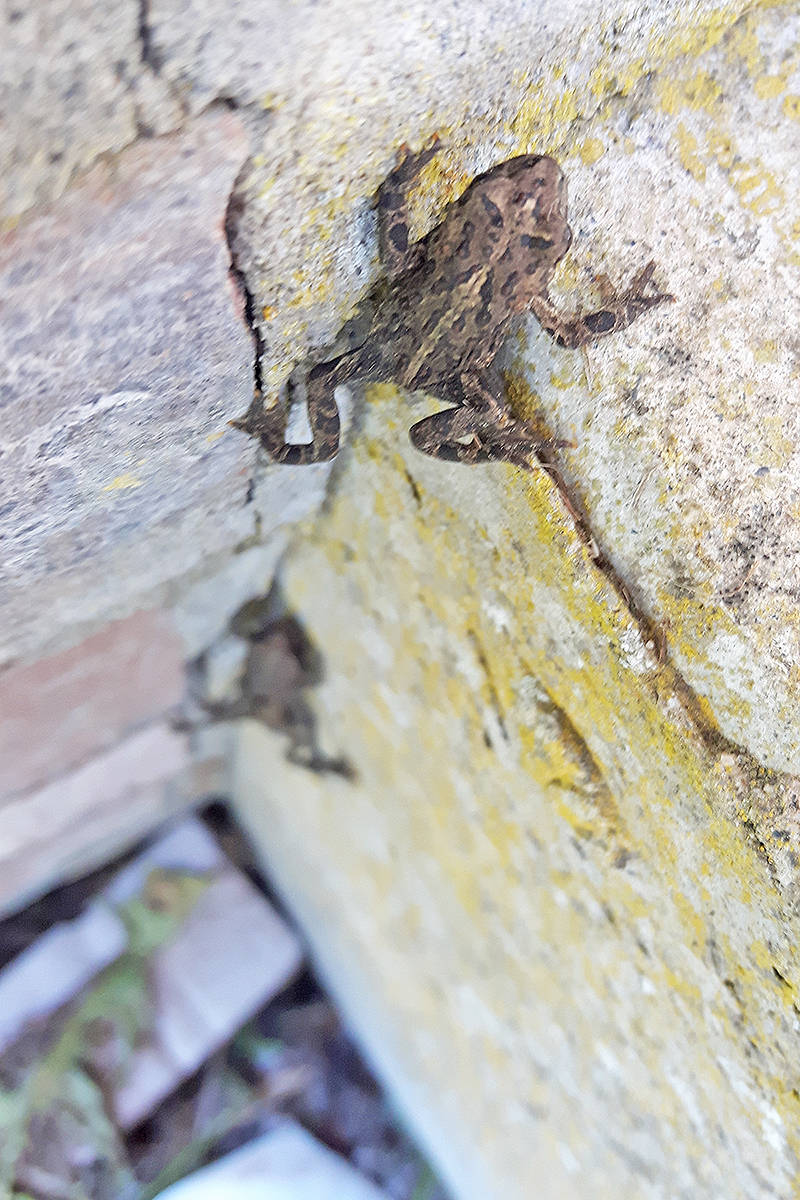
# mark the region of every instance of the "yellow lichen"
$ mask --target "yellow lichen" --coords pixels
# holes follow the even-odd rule
[[[775,361],[778,355],[778,343],[774,340],[768,340],[755,347],[754,352],[754,360],[759,363],[766,363]]]
[[[355,471],[337,493],[304,553],[376,637],[388,643],[387,666],[364,670],[362,639],[328,637],[340,687],[350,689],[343,719],[362,756],[371,802],[386,824],[388,845],[397,839],[443,910],[455,915],[450,935],[481,947],[480,972],[467,978],[483,1006],[492,1004],[491,921],[497,921],[508,941],[496,961],[502,987],[561,1000],[553,972],[539,971],[515,947],[525,920],[542,922],[541,942],[575,954],[587,992],[607,999],[610,973],[574,944],[586,931],[578,914],[587,889],[581,874],[554,863],[532,907],[525,850],[534,838],[548,851],[571,838],[604,870],[598,889],[623,928],[663,917],[650,912],[629,876],[610,865],[623,843],[640,862],[641,878],[654,869],[662,874],[664,905],[675,924],[675,961],[650,961],[646,974],[660,995],[683,1007],[700,1055],[712,1044],[708,1016],[738,1055],[743,1010],[752,1026],[747,1036],[770,1063],[776,995],[787,997],[764,941],[727,940],[720,928],[720,894],[738,913],[765,914],[776,898],[766,868],[746,833],[747,805],[738,805],[737,780],[723,766],[716,700],[690,692],[675,665],[653,655],[635,674],[619,649],[647,636],[578,533],[551,479],[496,465],[475,474],[475,509],[486,494],[503,509],[505,534],[490,533],[485,513],[444,501],[433,474],[406,464],[404,426],[396,390],[387,384],[367,392],[375,421],[353,444]],[[693,59],[725,38],[727,60],[748,70],[755,95],[766,102],[782,95],[784,75],[765,75],[756,13],[730,28],[742,5],[728,5],[705,21],[654,37],[647,60],[595,67],[587,95],[567,87],[552,104],[552,83],[563,84],[564,70],[556,66],[549,81],[517,82],[524,99],[507,130],[516,148],[572,152],[590,164],[614,149],[613,108],[646,74],[683,55]],[[674,135],[677,158],[698,182],[715,166],[726,172],[744,210],[760,218],[792,210],[777,178],[742,150],[726,121],[721,76],[691,61],[656,88],[661,109],[671,118],[686,112]],[[713,676],[709,647],[716,633],[737,633],[736,623],[708,580],[688,572],[656,592],[663,647]],[[779,1072],[749,1061],[750,1080],[774,1099],[795,1143],[798,1107]],[[304,617],[325,627],[325,607],[313,596],[315,575],[303,561],[289,578],[288,594]],[[353,858],[386,908],[399,904],[393,874],[351,840]],[[702,513],[681,514],[679,527],[664,530],[664,546],[708,541]],[[513,1055],[487,1033],[469,1036],[504,1079],[513,1078]],[[456,193],[467,181],[431,164],[421,192]],[[542,685],[541,714],[521,718],[518,686],[527,677]],[[412,958],[425,934],[424,907],[408,900],[405,919]],[[711,1053],[702,1076],[709,1089],[736,1103]],[[539,397],[509,383],[514,410],[530,418],[542,404]],[[686,449],[675,438],[661,448],[664,470],[680,471]],[[733,282],[712,265],[707,286],[715,302],[726,299]],[[576,355],[548,384],[574,388],[581,361]],[[779,348],[769,339],[752,349],[757,364],[774,362]],[[443,1007],[421,992],[414,1003],[432,1024]],[[712,945],[728,971],[712,987]],[[785,116],[800,120],[800,97],[783,97]],[[785,451],[779,430],[764,429],[771,453]],[[724,412],[734,399],[711,394],[708,410]],[[564,628],[555,631],[546,605],[557,605]],[[320,838],[341,836],[333,813]],[[487,618],[483,601],[489,596],[501,617]],[[664,482],[661,509],[675,501]],[[791,238],[800,239],[800,224],[792,215]],[[453,761],[450,738],[465,761]]]
[[[130,472],[123,472],[115,477],[112,481],[103,487],[103,492],[109,492],[134,489],[143,486],[143,481]]]
[[[598,161],[602,156],[604,152],[604,146],[602,141],[598,138],[586,138],[581,145],[580,150],[581,157],[584,163],[590,165]]]
[[[723,93],[721,85],[714,77],[701,70],[697,70],[685,76],[670,76],[661,78],[658,83],[658,94],[662,110],[668,115],[673,115],[685,108],[695,110],[704,109],[709,112],[713,111]]]
[[[686,170],[701,183],[705,180],[706,172],[706,166],[698,152],[698,143],[694,134],[689,131],[683,123],[679,123],[676,133],[676,137],[679,160]]]
[[[770,76],[761,76],[754,81],[754,90],[757,96],[762,99],[770,99],[780,95],[785,88],[786,84],[786,80],[780,75],[774,75]]]

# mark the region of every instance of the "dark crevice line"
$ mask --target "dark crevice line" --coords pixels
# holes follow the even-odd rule
[[[706,752],[715,759],[724,754],[733,756],[744,771],[752,789],[767,777],[779,778],[781,773],[763,766],[750,750],[726,736],[708,717],[696,692],[669,657],[665,633],[634,598],[592,530],[591,522],[580,500],[568,486],[560,470],[554,455],[545,442],[536,453],[540,465],[551,477],[556,487],[593,564],[608,581],[639,628],[644,644],[652,651],[654,668],[661,680],[659,691],[665,686],[678,701],[685,716]],[[773,858],[759,831],[757,823],[748,817],[739,822],[746,837],[767,868],[771,881],[779,892],[783,889]]]
[[[486,679],[491,701],[501,733],[505,742],[510,741],[499,693],[493,675],[487,654],[477,634],[474,629],[468,629],[467,635]]]
[[[418,485],[407,467],[404,464],[403,468],[404,474],[410,490],[417,507],[421,507],[422,503],[422,496]]]
[[[155,74],[159,74],[162,66],[162,61],[154,46],[152,30],[150,22],[149,0],[139,0],[138,21],[137,31],[140,49],[140,55],[142,64],[151,69]]]
[[[670,662],[665,632],[643,609],[617,571],[593,530],[588,516],[580,501],[569,488],[551,452],[542,447],[537,453],[539,463],[552,479],[582,541],[586,547],[593,564],[608,581],[639,628],[644,644],[651,652],[658,670],[669,677],[670,685],[706,750],[714,756],[724,753],[731,753],[744,760],[750,761],[753,757],[747,749],[726,737],[703,713],[697,696],[676,666]]]
[[[244,305],[244,318],[252,339],[254,350],[253,375],[254,393],[260,394],[262,386],[262,358],[265,350],[263,338],[256,317],[256,309],[254,295],[249,287],[244,270],[239,265],[235,249],[235,243],[239,222],[243,209],[243,201],[239,191],[240,180],[249,168],[249,160],[243,167],[233,185],[225,212],[224,229],[229,255],[231,275],[242,296]]]
[[[259,404],[262,390],[262,360],[265,350],[264,341],[256,317],[255,298],[248,284],[245,272],[239,264],[235,247],[236,238],[244,204],[239,185],[251,165],[249,158],[241,168],[232,186],[225,212],[223,227],[229,254],[229,270],[232,280],[242,296],[244,321],[250,333],[253,345],[253,363],[252,372],[253,388],[252,405]],[[253,504],[256,488],[256,474],[251,474],[245,496],[245,505]],[[256,510],[254,531],[252,536],[253,544],[260,544],[262,535],[260,514]]]

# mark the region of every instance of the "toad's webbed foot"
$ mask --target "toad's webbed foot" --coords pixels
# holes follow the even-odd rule
[[[339,449],[340,420],[334,393],[336,363],[324,363],[311,369],[307,378],[307,408],[312,437],[310,442],[302,444],[286,443],[287,414],[282,405],[277,404],[268,409],[264,408],[262,395],[258,391],[248,412],[243,418],[229,422],[235,427],[257,438],[276,462],[293,465],[304,465],[331,460]]]
[[[419,245],[409,245],[409,217],[407,203],[408,192],[426,163],[440,151],[438,136],[434,136],[431,144],[419,153],[412,154],[406,146],[402,147],[400,160],[381,186],[378,195],[378,238],[381,263],[387,276],[391,278],[410,270],[417,262]]]
[[[636,275],[627,289],[615,293],[604,279],[603,294],[603,307],[593,312],[568,316],[560,315],[546,297],[535,298],[531,303],[531,308],[545,331],[553,337],[559,345],[575,348],[625,328],[644,312],[661,304],[674,301],[674,296],[659,291],[652,283],[655,264],[651,261]]]

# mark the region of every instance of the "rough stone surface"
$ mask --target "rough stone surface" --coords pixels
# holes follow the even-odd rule
[[[639,605],[661,629],[671,657],[723,734],[771,768],[800,775],[800,407],[796,400],[800,381],[800,226],[790,197],[800,195],[800,11],[779,7],[746,16],[705,52],[675,61],[669,71],[638,83],[587,126],[583,145],[592,144],[591,165],[568,158],[581,284],[597,269],[625,275],[652,254],[659,265],[658,278],[677,297],[674,306],[620,338],[608,339],[584,355],[556,348],[531,325],[529,348],[508,361],[522,371],[554,433],[576,444],[564,457],[566,477],[590,519],[592,532]],[[619,255],[619,231],[627,231],[636,244]]]
[[[2,243],[0,498],[0,663],[32,663],[137,610],[164,608],[189,657],[212,646],[247,593],[266,590],[296,522],[317,508],[330,478],[335,495],[311,535],[293,545],[281,586],[326,664],[315,702],[321,753],[353,764],[351,781],[286,764],[287,737],[248,724],[238,753],[238,798],[282,887],[303,917],[324,967],[460,1200],[528,1199],[532,1177],[553,1197],[791,1199],[800,1177],[796,1072],[800,823],[798,414],[798,31],[796,7],[735,3],[483,4],[330,0],[281,6],[154,0],[111,25],[88,7],[51,4],[54,54],[35,55],[38,16],[12,19],[12,60],[25,68],[2,102],[12,115],[8,212],[25,212]],[[514,405],[575,447],[560,454],[569,503],[545,475],[435,463],[410,452],[405,429],[433,405],[388,388],[353,391],[354,425],[334,469],[264,468],[253,446],[226,426],[251,396],[255,324],[270,397],[308,350],[327,341],[377,275],[373,198],[401,143],[424,144],[436,131],[444,144],[413,197],[415,230],[424,231],[477,171],[520,151],[552,152],[568,173],[575,240],[553,292],[565,308],[597,301],[603,271],[622,281],[652,257],[677,302],[580,355],[551,346],[531,325],[506,350]],[[55,867],[66,869],[174,803],[187,749],[175,732],[154,723],[4,812],[3,881],[7,903]],[[130,89],[83,52],[140,62]],[[247,288],[245,301],[228,277],[230,251]],[[230,727],[196,739],[223,747]],[[172,135],[132,139],[146,124]],[[75,80],[91,99],[73,106]]]
[[[106,14],[90,4],[45,0],[40,5],[9,7],[0,16],[0,220],[0,686],[3,714],[3,789],[15,796],[5,851],[13,855],[3,896],[6,905],[115,851],[166,813],[216,789],[225,777],[224,762],[198,749],[196,766],[171,775],[175,762],[166,750],[164,778],[142,784],[139,768],[124,752],[133,730],[154,732],[167,709],[180,698],[182,665],[220,637],[231,614],[251,596],[268,590],[292,525],[321,504],[329,469],[298,475],[264,471],[255,445],[227,425],[252,399],[255,348],[227,242],[232,188],[250,150],[248,127],[260,127],[253,114],[227,111],[213,87],[202,104],[189,104],[181,85],[161,77],[146,4],[124,3]],[[44,801],[56,803],[58,818],[43,831],[35,822]],[[136,641],[134,628],[143,609],[149,613]],[[130,779],[108,772],[131,769]]]
[[[326,657],[326,678],[314,695],[323,750],[352,762],[358,781],[322,780],[286,762],[286,739],[250,722],[243,731],[235,793],[241,811],[290,907],[299,915],[321,967],[456,1195],[467,1200],[528,1200],[532,1177],[554,1200],[619,1195],[644,1200],[668,1195],[739,1200],[791,1199],[797,1170],[796,991],[799,976],[795,854],[784,842],[800,788],[710,744],[668,664],[662,664],[618,592],[597,568],[550,481],[497,466],[466,483],[452,466],[397,458],[397,428],[387,436],[396,395],[389,394],[370,417],[342,478],[342,490],[316,540],[294,555],[282,580],[288,601]]]
[[[226,427],[227,418],[247,405],[252,385],[252,344],[228,275],[229,259],[222,226],[229,187],[245,153],[239,124],[230,113],[199,117],[182,135],[144,142],[126,151],[115,163],[99,165],[54,206],[25,220],[4,240],[0,262],[4,310],[2,326],[3,428],[0,443],[2,470],[2,653],[8,658],[41,641],[45,617],[54,638],[68,626],[106,617],[198,567],[203,557],[226,550],[252,533],[254,518],[245,501],[253,449]],[[53,629],[52,612],[57,602],[58,622]]]
[[[101,154],[118,151],[134,141],[144,127],[161,132],[179,122],[181,109],[147,63],[146,27],[141,25],[142,7],[136,0],[122,0],[112,6],[95,4],[90,0],[38,0],[32,5],[10,2],[0,12],[0,195],[0,228],[36,203],[48,202],[62,193],[76,172],[91,165]]]
[[[561,453],[569,504],[546,474],[435,463],[409,450],[405,429],[434,403],[384,386],[353,393],[359,420],[335,477],[335,496],[307,542],[295,545],[280,579],[287,605],[325,656],[325,679],[313,696],[322,750],[353,763],[355,780],[318,779],[285,761],[286,739],[250,722],[241,734],[236,798],[285,894],[301,916],[323,967],[459,1198],[528,1200],[531,1178],[554,1200],[609,1196],[759,1199],[795,1197],[800,1160],[796,1063],[800,975],[797,865],[800,852],[800,647],[798,619],[798,238],[791,200],[800,185],[796,150],[800,78],[796,11],[782,6],[671,21],[660,7],[657,37],[621,8],[613,46],[576,19],[570,56],[549,45],[541,70],[558,80],[562,107],[548,117],[535,100],[519,104],[510,152],[535,147],[555,151],[569,178],[575,240],[553,292],[565,309],[593,303],[603,271],[622,282],[651,258],[677,302],[581,354],[554,347],[532,324],[507,346],[505,369],[514,405],[574,447]]]

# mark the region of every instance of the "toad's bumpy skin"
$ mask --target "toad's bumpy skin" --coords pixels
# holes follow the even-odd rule
[[[439,148],[434,146],[413,157],[406,154],[382,186],[378,198],[379,244],[386,275],[369,297],[370,323],[359,345],[310,369],[305,383],[312,441],[303,445],[285,442],[285,415],[278,404],[265,411],[259,393],[246,417],[232,424],[259,438],[276,462],[299,464],[327,461],[338,452],[339,418],[334,392],[345,381],[395,381],[407,389],[423,391],[454,406],[415,423],[409,433],[414,446],[437,458],[471,463],[503,459],[530,468],[539,443],[531,427],[514,417],[507,405],[502,379],[492,364],[515,316],[530,310],[560,345],[576,347],[623,328],[646,310],[673,298],[652,287],[653,263],[648,264],[623,293],[608,289],[603,309],[582,315],[560,316],[549,303],[548,285],[555,267],[569,248],[572,236],[567,220],[566,182],[558,164],[550,157],[527,155],[508,160],[475,179],[459,199],[449,207],[441,223],[416,244],[408,244],[407,192],[421,167]]]

